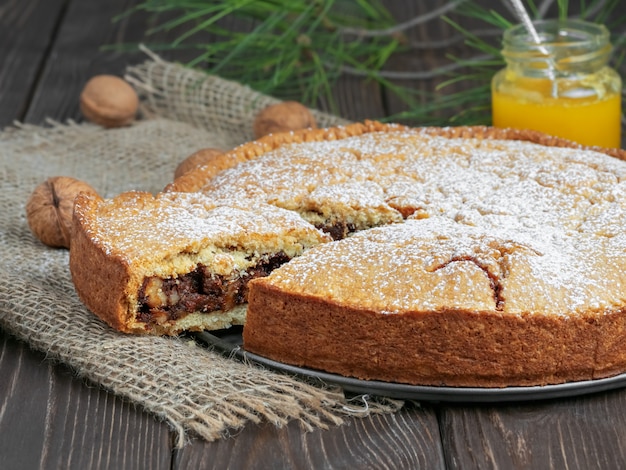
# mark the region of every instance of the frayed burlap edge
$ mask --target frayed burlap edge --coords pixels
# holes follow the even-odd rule
[[[59,175],[72,176],[87,181],[103,195],[110,196],[129,189],[157,191],[170,181],[177,162],[200,147],[236,145],[245,141],[254,111],[242,101],[239,109],[246,117],[237,116],[230,104],[231,116],[224,121],[214,114],[225,107],[219,100],[220,95],[229,104],[249,93],[260,107],[263,97],[245,87],[201,74],[209,84],[203,84],[195,71],[159,60],[147,62],[129,72],[146,80],[135,82],[153,116],[126,128],[106,130],[91,124],[49,122],[47,126],[17,125],[0,133],[0,187],[4,198],[0,202],[0,252],[4,268],[0,274],[0,326],[52,359],[67,364],[79,375],[136,404],[168,423],[177,435],[176,446],[183,446],[191,432],[211,442],[248,423],[266,421],[280,427],[295,419],[308,431],[341,424],[347,416],[363,416],[397,411],[404,402],[361,396],[348,401],[339,388],[309,383],[228,358],[186,339],[127,336],[112,330],[85,309],[76,296],[69,272],[67,251],[48,248],[33,237],[26,223],[24,207],[32,188],[47,177]],[[181,81],[205,90],[211,98],[194,98],[180,86]],[[330,124],[336,118],[320,115],[321,125]],[[168,102],[185,99],[186,104]],[[152,80],[160,76],[159,87]],[[193,105],[193,99],[198,99],[197,110]]]
[[[255,91],[247,86],[177,64],[165,61],[147,49],[141,48],[151,59],[139,65],[129,67],[125,76],[126,80],[133,85],[140,95],[143,113],[148,117],[161,116],[225,135],[234,139],[233,144],[254,140],[252,124],[258,111],[269,105],[279,103],[278,99]],[[351,121],[314,109],[310,109],[319,127],[329,127],[347,124]]]

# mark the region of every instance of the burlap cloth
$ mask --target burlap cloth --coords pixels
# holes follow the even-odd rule
[[[342,423],[346,415],[359,416],[396,410],[403,404],[398,401],[359,397],[348,400],[340,389],[309,383],[242,363],[201,346],[187,338],[136,337],[117,333],[92,315],[77,298],[69,275],[67,250],[48,248],[35,239],[28,228],[25,217],[25,202],[35,186],[50,176],[72,176],[88,182],[103,196],[109,197],[131,188],[157,192],[171,180],[176,164],[201,147],[230,148],[251,138],[252,118],[259,109],[277,100],[257,93],[246,87],[152,57],[144,63],[128,69],[127,77],[141,94],[144,117],[129,128],[106,130],[91,124],[49,122],[46,126],[17,125],[0,132],[0,257],[2,265],[0,284],[0,326],[53,359],[67,364],[81,376],[138,405],[169,423],[177,433],[179,447],[193,434],[213,441],[250,422],[266,420],[279,426],[296,419],[308,430]],[[318,122],[323,126],[341,123],[341,119],[316,111]]]

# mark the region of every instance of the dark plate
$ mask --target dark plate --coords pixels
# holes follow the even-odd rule
[[[242,361],[255,363],[273,370],[303,377],[317,379],[327,384],[339,385],[347,392],[383,396],[392,398],[433,402],[482,403],[493,403],[530,401],[577,396],[620,388],[626,386],[626,374],[621,374],[610,378],[542,386],[493,388],[418,386],[378,381],[362,380],[302,367],[295,366],[271,360],[244,350],[242,346],[242,327],[234,327],[229,329],[194,334],[196,338],[226,355]]]

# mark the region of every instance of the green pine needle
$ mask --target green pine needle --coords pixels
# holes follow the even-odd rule
[[[377,0],[146,0],[119,18],[141,12],[158,15],[167,14],[170,19],[152,29],[151,34],[181,31],[171,43],[147,44],[152,50],[187,50],[193,56],[186,65],[241,82],[261,92],[285,99],[294,99],[312,107],[325,102],[331,112],[338,112],[333,93],[334,85],[343,74],[350,73],[377,84],[381,91],[396,96],[407,110],[392,116],[371,116],[378,119],[406,121],[423,125],[490,124],[490,81],[494,73],[504,65],[500,52],[500,36],[485,37],[464,27],[459,18],[482,22],[503,31],[517,21],[502,2],[497,10],[485,8],[475,2],[452,0],[448,6],[454,6],[455,21],[449,15],[434,20],[448,23],[463,37],[467,46],[479,55],[471,59],[447,56],[462,72],[446,71],[448,67],[424,74],[426,78],[442,77],[441,83],[428,92],[418,91],[405,81],[388,78],[388,64],[394,56],[410,51],[410,43],[388,10]],[[604,23],[610,28],[623,28],[624,19],[613,14],[622,0],[580,0],[576,10],[581,18]],[[615,36],[616,56],[619,64],[625,55],[626,33]],[[554,15],[567,19],[571,4],[566,0],[556,0]],[[526,0],[526,7],[534,18],[541,16],[545,1],[538,5],[532,0]]]

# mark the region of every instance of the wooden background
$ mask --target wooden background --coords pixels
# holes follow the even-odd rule
[[[346,425],[325,431],[303,432],[294,423],[280,430],[270,425],[249,425],[214,443],[193,439],[181,450],[174,449],[172,430],[152,416],[90,383],[86,383],[61,364],[57,364],[0,330],[0,469],[194,469],[257,468],[261,469],[422,468],[427,469],[462,468],[538,469],[542,468],[601,469],[623,469],[626,461],[626,389],[580,397],[530,403],[473,405],[423,404],[410,403],[395,415],[350,420]],[[97,73],[122,74],[126,66],[146,59],[141,53],[104,52],[100,46],[142,41],[158,19],[139,14],[115,23],[110,19],[137,4],[138,0],[0,0],[0,126],[6,126],[17,120],[41,125],[48,118],[81,120],[77,98],[85,81]],[[334,90],[343,116],[354,120],[395,112],[398,105],[374,86],[347,76]],[[398,18],[405,19],[439,6],[445,2],[397,0],[385,2]],[[435,66],[443,62],[442,55],[429,51],[395,65],[410,69]],[[451,34],[443,27],[423,26],[413,33],[420,39]],[[162,54],[167,59],[186,60],[174,52]],[[433,83],[415,81],[415,87],[431,87]],[[167,33],[157,39],[168,41]]]

